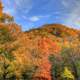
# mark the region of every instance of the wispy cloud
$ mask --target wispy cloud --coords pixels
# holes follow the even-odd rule
[[[27,14],[32,8],[32,0],[15,0],[15,2],[16,10],[15,8],[16,12],[23,13],[23,14],[26,13]]]
[[[72,26],[72,24],[75,28],[76,24],[78,28],[79,28],[79,25],[77,25],[78,24],[80,19],[79,20],[80,14],[80,1],[78,0],[62,0],[62,3],[65,8],[69,10],[67,11],[71,11],[67,14],[68,16],[68,17],[65,22],[70,25]]]
[[[3,2],[6,7],[5,8],[4,7],[5,11],[9,11],[11,13],[13,10],[13,13],[17,15],[26,14],[32,9],[33,4],[31,3],[33,3],[32,0],[11,0],[13,1],[7,0],[3,0]]]
[[[63,7],[67,8],[69,5],[66,0],[62,0],[62,3]]]
[[[50,17],[52,15],[41,15],[39,16],[34,16],[27,18],[24,16],[22,17],[30,22],[35,22],[41,20],[41,19]]]

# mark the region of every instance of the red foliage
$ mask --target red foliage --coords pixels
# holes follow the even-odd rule
[[[49,38],[45,38],[45,37],[41,39],[40,38],[38,45],[39,45],[39,49],[41,49],[43,53],[51,54],[56,53],[58,53],[60,51],[60,47],[56,44],[58,43],[56,43],[50,39]]]
[[[49,80],[51,80],[51,74],[50,70],[51,68],[51,64],[48,59],[49,57],[49,55],[53,54],[57,54],[60,50],[60,48],[56,43],[51,40],[52,39],[47,38],[43,37],[45,38],[41,38],[38,42],[38,47],[41,52],[42,55],[43,53],[43,57],[41,61],[43,62],[39,63],[39,67],[40,69],[35,75],[35,76],[39,76],[47,78]]]

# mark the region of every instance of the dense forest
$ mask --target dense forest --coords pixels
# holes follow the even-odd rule
[[[0,2],[0,79],[1,80],[80,80],[80,30],[76,30],[74,29],[61,24],[48,24],[41,26],[43,27],[38,28],[23,32],[20,25],[19,25],[14,22],[14,18],[8,14],[4,13],[1,12],[2,11],[2,7]]]
[[[24,32],[22,31],[20,26],[13,22],[6,23],[2,22],[0,24],[0,80],[79,80],[80,78],[80,41],[80,31],[78,30],[72,29],[60,24],[50,24],[44,25],[41,27],[37,29],[33,29],[29,31]]]

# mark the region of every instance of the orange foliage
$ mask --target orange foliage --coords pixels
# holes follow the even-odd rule
[[[51,80],[51,74],[50,70],[51,68],[51,64],[48,59],[51,54],[55,55],[56,54],[60,51],[60,47],[54,42],[50,39],[45,37],[43,38],[41,38],[38,42],[38,47],[41,52],[40,54],[43,54],[43,58],[42,58],[40,63],[39,61],[39,68],[40,70],[34,75],[37,76],[41,76],[47,78],[49,80]]]
[[[39,47],[43,53],[49,54],[52,53],[50,54],[57,53],[60,51],[60,48],[57,44],[57,43],[48,38],[43,37],[45,38],[40,39],[38,44],[39,46]]]

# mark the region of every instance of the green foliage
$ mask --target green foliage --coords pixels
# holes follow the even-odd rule
[[[17,69],[21,68],[19,66],[21,65],[17,65],[15,62],[17,61],[15,60],[13,61],[12,61],[9,63],[8,63],[5,61],[0,62],[0,80],[14,80],[18,79],[21,80],[32,80],[33,76],[35,73],[38,67],[37,66],[25,67],[23,68],[25,69],[20,72],[21,75],[17,76],[17,72],[16,74]]]
[[[53,55],[52,55],[49,57],[50,62],[52,63],[51,74],[52,74],[54,80],[55,79],[55,80],[64,80],[61,74],[64,74],[64,75],[66,74],[66,77],[74,76],[74,79],[71,79],[71,80],[79,80],[80,77],[80,50],[78,46],[76,49],[75,48],[65,48],[61,51],[61,60],[59,60],[59,58]],[[66,73],[66,71],[71,73],[70,75],[67,75],[67,74],[69,74],[69,73]],[[66,66],[67,68],[66,70],[64,70]],[[67,80],[69,80],[68,78]],[[70,69],[68,70],[68,69]],[[70,71],[69,71],[70,70]]]
[[[14,72],[14,69],[11,63],[7,64],[9,63],[2,61],[0,61],[0,80],[7,80],[5,79],[9,80],[13,80],[17,77],[16,76]]]
[[[3,49],[0,49],[0,55],[7,59],[11,61],[12,60],[14,60],[14,56],[9,53]]]
[[[11,16],[7,19],[8,23],[10,22],[13,22],[14,20],[13,16]]]
[[[2,44],[8,42],[12,40],[12,38],[8,30],[6,29],[8,28],[4,28],[4,27],[0,29],[0,43]]]
[[[14,20],[13,16],[11,16],[5,13],[6,14],[3,14],[0,18],[0,22],[3,23],[9,23],[14,21]]]
[[[5,22],[4,18],[2,17],[4,16],[0,17],[0,22]]]
[[[32,80],[33,76],[35,73],[38,67],[37,66],[33,66],[29,69],[26,69],[25,72],[22,72],[22,79],[25,80],[25,79],[28,80]]]
[[[56,28],[53,28],[53,31],[50,33],[58,37],[61,37],[61,30]]]
[[[78,80],[78,79],[80,75],[79,72],[80,74],[80,49],[77,47],[76,49],[72,48],[68,48],[63,50],[62,53],[61,52],[63,59],[65,67],[66,65],[69,69],[70,68],[74,75],[76,80]]]
[[[9,78],[9,79],[10,80],[10,78],[11,78],[15,76],[14,73],[14,69],[11,63],[11,62],[15,60],[14,56],[9,53],[3,49],[1,47],[0,50],[0,58],[2,55],[3,59],[3,60],[0,61],[0,80],[4,80]]]
[[[51,56],[50,54],[49,59],[52,64],[51,73],[53,79],[56,80],[61,80],[61,73],[63,69],[63,63],[60,61],[59,60],[56,56],[52,55]]]

